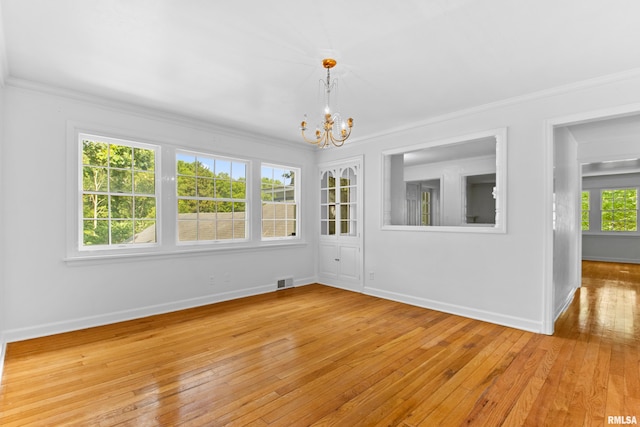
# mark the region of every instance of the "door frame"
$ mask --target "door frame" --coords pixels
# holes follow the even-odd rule
[[[554,178],[554,166],[555,162],[554,153],[555,143],[554,132],[555,128],[590,122],[616,118],[629,115],[640,114],[640,103],[626,105],[588,112],[585,112],[544,120],[544,149],[545,153],[544,178],[544,221],[543,264],[542,313],[542,332],[551,336],[554,332],[554,326],[556,319],[553,276],[554,268],[554,245],[553,212]],[[575,235],[576,244],[580,245],[582,240],[581,229]],[[557,315],[564,311],[565,306]],[[580,269],[580,264],[574,267]],[[581,246],[579,246],[581,254]]]
[[[364,247],[363,243],[364,217],[364,155],[358,156],[321,163],[317,165],[316,178],[321,180],[321,171],[328,169],[338,169],[345,166],[354,165],[358,166],[357,182],[356,186],[357,190],[356,199],[357,206],[356,211],[357,216],[356,225],[356,238],[350,237],[348,246],[358,246],[358,268],[359,278],[355,288],[339,282],[339,276],[337,282],[329,285],[354,291],[360,292],[364,292]],[[320,245],[328,242],[335,241],[335,245],[339,245],[340,234],[330,237],[320,235],[320,228],[318,228],[318,254],[320,251]],[[318,277],[318,281],[322,283],[320,279],[319,263],[316,267]],[[318,225],[322,219],[318,217]],[[320,194],[318,194],[318,201],[320,201]],[[318,263],[322,261],[318,257]]]

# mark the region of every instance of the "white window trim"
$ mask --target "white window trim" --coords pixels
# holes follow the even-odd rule
[[[640,199],[640,185],[636,186],[630,185],[626,185],[622,186],[592,187],[582,189],[582,191],[589,191],[590,195],[590,217],[590,226],[589,230],[582,230],[582,236],[604,236],[627,237],[635,238],[640,237],[640,202],[638,205],[637,213],[638,222],[636,231],[602,231],[602,192],[605,190],[628,189],[637,189],[639,201]],[[597,193],[596,207],[594,205],[594,193]],[[597,218],[597,223],[591,219]]]
[[[175,216],[174,224],[175,228],[174,237],[176,246],[194,246],[217,245],[236,245],[252,241],[251,217],[252,213],[251,193],[252,189],[251,180],[252,161],[248,159],[244,159],[215,154],[208,152],[198,151],[180,148],[175,148],[173,158],[173,166],[172,173],[173,179],[176,184],[172,190],[174,199],[173,208]],[[177,173],[177,155],[182,154],[198,156],[245,164],[245,175],[246,189],[244,202],[245,204],[245,238],[241,239],[206,240],[184,241],[179,241],[178,216]]]
[[[298,201],[299,217],[297,222],[298,232],[296,238],[261,240],[261,233],[253,233],[262,221],[256,216],[253,207],[261,201],[259,192],[254,191],[255,183],[253,177],[261,175],[254,169],[262,164],[276,164],[253,157],[239,158],[230,153],[223,153],[213,156],[239,160],[248,162],[247,177],[247,199],[249,215],[246,225],[248,239],[241,241],[208,241],[195,244],[177,244],[177,217],[175,159],[178,151],[207,153],[200,149],[174,143],[157,137],[151,138],[147,135],[141,133],[93,123],[78,122],[69,120],[67,124],[66,165],[66,229],[65,250],[62,260],[69,265],[81,265],[131,261],[147,258],[177,257],[220,252],[246,253],[268,249],[273,250],[280,248],[307,247],[309,243],[305,241],[300,231],[302,227],[302,204],[300,198],[300,193],[296,194]],[[91,250],[79,250],[81,211],[79,185],[78,179],[81,175],[81,163],[82,150],[78,148],[80,134],[98,135],[102,138],[110,138],[118,140],[137,142],[159,147],[156,167],[162,171],[157,176],[159,197],[156,216],[157,226],[157,243],[150,246],[137,245],[131,248],[103,248]],[[299,171],[299,182],[302,183],[302,168],[298,166],[285,166]]]
[[[267,167],[290,170],[294,170],[295,172],[294,192],[296,209],[296,236],[262,237],[262,199],[261,186],[257,190],[259,194],[260,206],[260,240],[264,242],[277,241],[282,241],[301,240],[300,232],[301,210],[301,205],[300,201],[301,197],[301,168],[289,165],[266,162],[260,162],[260,171],[262,171],[262,166]],[[262,172],[260,172],[260,177],[259,182],[262,183]]]
[[[127,139],[108,136],[87,132],[77,132],[75,140],[75,149],[77,157],[75,162],[76,166],[75,193],[76,191],[75,204],[76,208],[75,221],[76,230],[74,236],[76,248],[79,253],[90,252],[96,253],[101,252],[124,251],[137,252],[146,248],[156,248],[162,245],[162,239],[161,232],[162,226],[161,213],[159,207],[161,201],[162,195],[161,179],[162,175],[162,148],[160,145],[141,142],[131,139]],[[82,202],[83,190],[82,186],[83,178],[83,157],[82,142],[84,139],[95,140],[108,143],[129,146],[137,148],[152,149],[155,153],[155,163],[154,167],[155,181],[156,213],[156,243],[95,245],[97,246],[83,245],[83,206]]]
[[[410,232],[457,233],[502,234],[508,234],[507,223],[508,219],[507,204],[508,191],[507,164],[507,151],[508,147],[507,128],[503,127],[428,142],[386,150],[380,154],[380,166],[381,170],[379,195],[382,202],[380,208],[380,229],[384,231],[406,231]],[[387,188],[388,180],[388,165],[387,160],[388,156],[430,147],[440,146],[475,140],[486,137],[496,137],[496,184],[497,190],[496,207],[497,213],[495,226],[445,226],[441,225],[435,226],[422,226],[390,225],[390,214],[387,210],[390,205],[390,193]],[[441,198],[447,197],[441,192]]]

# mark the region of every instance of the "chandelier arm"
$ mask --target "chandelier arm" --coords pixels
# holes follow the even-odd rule
[[[307,138],[304,132],[306,131],[303,129],[302,128],[301,132],[303,139],[307,142],[313,144],[318,144],[321,142],[322,138],[321,136],[317,138],[315,139],[317,140],[311,140]]]

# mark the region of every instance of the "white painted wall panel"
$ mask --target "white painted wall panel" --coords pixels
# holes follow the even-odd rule
[[[296,285],[314,281],[317,237],[317,182],[314,175],[314,152],[305,147],[300,150],[255,136],[218,131],[212,127],[199,126],[191,122],[160,118],[141,111],[129,112],[32,90],[8,86],[6,90],[5,131],[3,145],[2,179],[4,183],[3,200],[7,208],[2,222],[4,254],[3,276],[6,287],[6,321],[4,329],[12,340],[114,321],[276,289],[276,280],[284,276],[293,277]],[[67,128],[70,121],[98,127],[118,129],[124,137],[142,137],[149,142],[169,143],[192,149],[302,167],[301,234],[303,242],[300,246],[213,252],[185,255],[66,263],[67,221]],[[254,228],[253,232],[259,236],[261,230]]]
[[[555,203],[555,221],[553,255],[553,280],[554,290],[553,299],[554,317],[558,317],[571,299],[576,288],[580,287],[580,251],[579,244],[581,224],[579,220],[580,210],[580,198],[581,174],[578,159],[578,144],[566,127],[554,129],[554,181]]]
[[[552,231],[548,225],[551,212],[545,210],[550,204],[551,192],[546,183],[554,165],[546,165],[545,121],[589,111],[600,111],[640,102],[640,79],[634,78],[613,82],[607,82],[588,88],[562,91],[547,97],[542,96],[480,108],[437,119],[424,118],[425,123],[368,139],[348,143],[340,150],[325,150],[319,153],[319,162],[331,161],[363,154],[365,161],[365,214],[364,249],[365,292],[394,299],[541,332],[549,327],[544,308],[546,272],[553,266],[545,261]],[[404,230],[382,230],[383,164],[380,152],[502,127],[508,127],[507,203],[508,233],[491,235],[448,232],[415,232]],[[352,138],[357,139],[357,127],[354,127]]]
[[[5,102],[4,76],[2,76],[0,87],[0,383],[2,378],[5,346],[5,337],[4,333],[6,321],[5,322],[6,313],[5,290],[5,270],[4,266],[5,260],[5,223],[4,219],[5,205],[4,175],[3,170],[5,169],[3,152],[4,150],[4,134],[5,112],[4,108]]]

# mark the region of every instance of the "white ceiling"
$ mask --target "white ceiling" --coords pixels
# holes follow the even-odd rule
[[[339,61],[332,74],[340,79],[340,104],[343,115],[354,117],[353,141],[448,113],[596,77],[639,69],[640,0],[403,0],[389,1],[235,0],[231,1],[187,0],[0,0],[7,79],[27,80],[137,104],[298,142],[302,114],[319,112],[317,82],[326,75],[320,60],[330,55]]]

